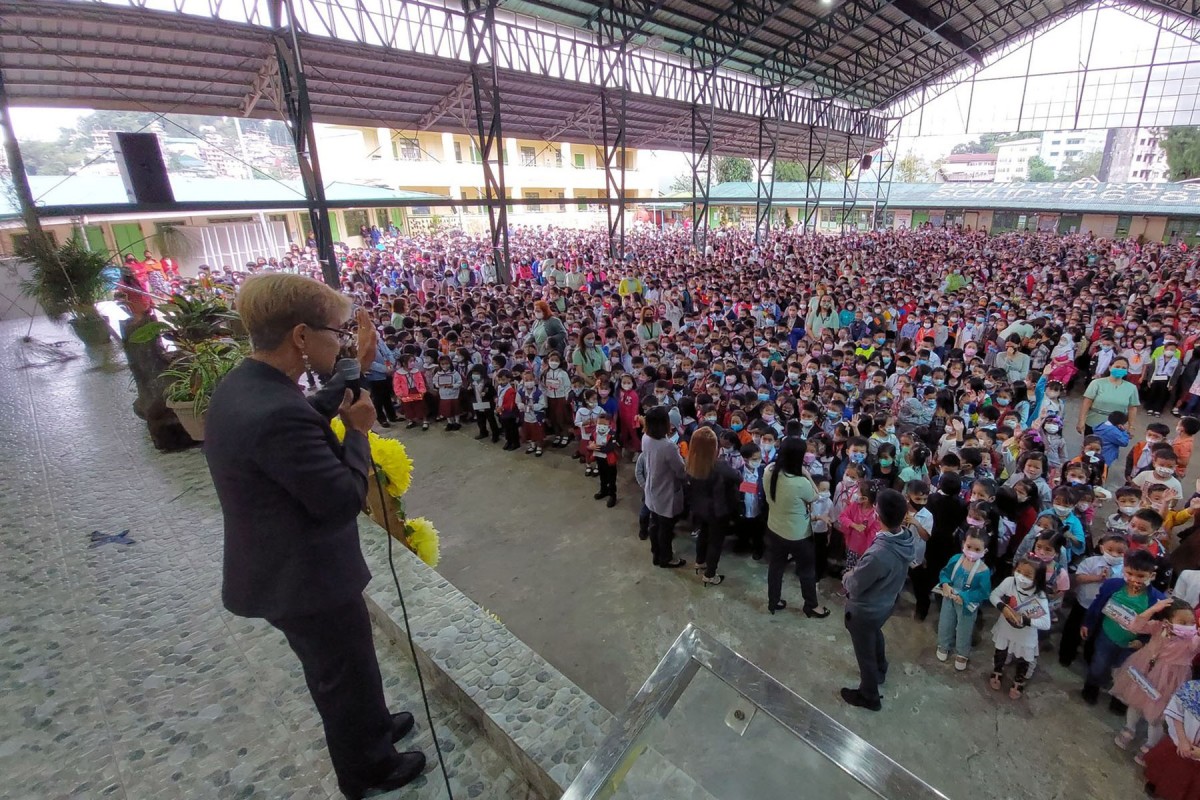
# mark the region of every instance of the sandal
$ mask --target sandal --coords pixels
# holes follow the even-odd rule
[[[1139,749],[1138,753],[1134,757],[1134,762],[1138,765],[1143,767],[1147,766],[1145,760],[1147,755],[1152,748],[1148,744]]]
[[[1114,744],[1120,749],[1125,750],[1129,747],[1135,736],[1135,731],[1128,728],[1122,728],[1114,740]]]
[[[724,581],[725,577],[723,574],[719,574],[711,578],[705,577],[702,582],[706,588],[709,586],[715,586],[719,585]]]
[[[993,672],[989,682],[990,688],[995,691],[1000,691],[1002,688],[1002,673],[998,672]]]
[[[1019,700],[1023,696],[1024,688],[1024,682],[1019,682],[1015,681],[1009,692],[1009,696],[1011,700]]]

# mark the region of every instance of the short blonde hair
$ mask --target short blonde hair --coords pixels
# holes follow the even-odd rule
[[[352,308],[350,299],[324,284],[305,276],[282,273],[270,273],[250,277],[243,283],[237,296],[236,308],[248,332],[255,351],[270,351],[278,348],[297,325],[324,326],[348,319]]]
[[[688,454],[685,470],[690,477],[701,480],[707,479],[713,471],[717,455],[717,437],[712,428],[706,426],[697,429],[692,435],[688,444]]]

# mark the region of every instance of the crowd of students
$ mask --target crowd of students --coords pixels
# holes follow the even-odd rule
[[[1114,744],[1134,751],[1156,792],[1165,797],[1200,797],[1200,683],[1191,682],[1200,586],[1200,536],[1192,537],[1200,495],[1183,489],[1200,410],[1200,265],[1186,246],[1028,232],[1001,234],[928,228],[826,237],[781,230],[757,246],[747,230],[714,230],[701,250],[684,230],[634,230],[624,259],[611,259],[603,232],[518,230],[512,236],[514,282],[501,286],[484,240],[463,234],[370,236],[367,247],[342,249],[345,289],[378,320],[381,343],[367,378],[382,427],[476,426],[476,437],[537,458],[551,449],[568,451],[597,486],[595,497],[613,507],[629,463],[641,488],[639,530],[659,568],[683,567],[671,544],[678,525],[696,536],[696,570],[706,585],[717,584],[724,539],[756,561],[768,556],[768,611],[785,608],[779,585],[789,562],[797,565],[808,617],[828,616],[817,597],[818,580],[841,572],[852,594],[863,590],[855,569],[881,537],[876,498],[886,489],[901,491],[909,505],[902,525],[912,536],[909,582],[922,620],[940,603],[930,645],[939,659],[967,671],[986,615],[991,623],[988,685],[1019,700],[1052,640],[1065,666],[1084,656],[1081,699],[1094,704],[1105,689],[1126,723]],[[1143,438],[1136,433],[1139,411],[1152,419]],[[1067,445],[1068,425],[1083,435],[1079,445]],[[1065,400],[1081,392],[1075,417]]]

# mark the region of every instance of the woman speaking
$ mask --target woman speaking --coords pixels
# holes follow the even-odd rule
[[[248,278],[238,294],[237,307],[254,349],[216,388],[207,417],[205,453],[224,516],[223,604],[235,615],[264,619],[282,632],[302,664],[308,688],[321,717],[329,752],[341,791],[352,800],[371,790],[391,790],[408,784],[422,773],[426,760],[420,752],[398,753],[393,744],[414,727],[410,713],[388,713],[363,590],[371,577],[360,548],[357,519],[365,500],[371,461],[367,434],[375,420],[375,410],[367,391],[354,400],[348,389],[338,412],[347,427],[344,443],[339,442],[326,418],[305,399],[297,382],[306,371],[330,377],[342,346],[352,339],[344,327],[350,314],[350,300],[307,276],[274,273]],[[359,352],[374,355],[376,334],[365,312],[359,313]]]

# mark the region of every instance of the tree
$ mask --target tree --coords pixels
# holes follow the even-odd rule
[[[1054,181],[1066,182],[1075,181],[1095,177],[1099,174],[1103,158],[1103,151],[1089,151],[1078,156],[1070,157],[1064,163],[1062,168],[1055,173]]]
[[[693,176],[689,173],[676,176],[673,180],[669,190],[673,193],[685,192],[690,194],[694,188],[693,183]]]
[[[977,140],[965,143],[960,143],[953,146],[951,150],[951,155],[972,154],[980,154],[989,152],[987,145]]]
[[[1184,180],[1200,177],[1200,128],[1192,127],[1170,127],[1161,140],[1161,145],[1166,154],[1171,180]]]
[[[1055,172],[1054,168],[1046,164],[1040,156],[1032,156],[1028,162],[1028,169],[1027,182],[1047,182],[1055,180]]]
[[[909,183],[925,182],[928,178],[928,164],[913,151],[909,150],[906,154],[897,161],[895,165],[896,174],[900,182]]]
[[[753,180],[753,166],[749,159],[734,157],[719,157],[714,161],[716,183],[737,182],[747,182]]]
[[[780,160],[776,162],[774,169],[774,180],[781,182],[805,182],[808,170],[802,163],[794,161]]]
[[[68,175],[78,168],[84,163],[86,156],[85,151],[73,143],[69,131],[65,130],[57,141],[32,140],[21,143],[20,147],[27,172],[31,175]]]

